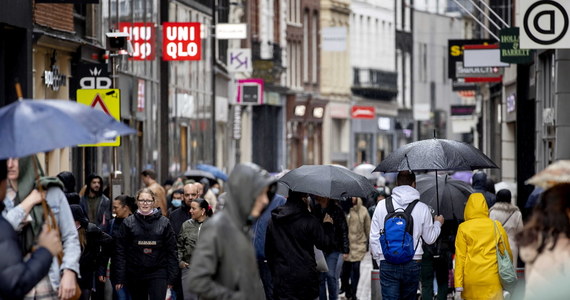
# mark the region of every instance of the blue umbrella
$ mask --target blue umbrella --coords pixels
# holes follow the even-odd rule
[[[0,159],[5,159],[11,157],[22,157],[41,152],[49,151],[60,148],[82,144],[94,144],[113,139],[118,136],[136,133],[136,131],[103,112],[82,104],[71,101],[55,100],[21,100],[0,108],[0,155]]]
[[[216,167],[212,165],[204,164],[199,164],[195,167],[199,170],[203,171],[208,172],[214,175],[215,177],[224,181],[226,181],[228,180],[228,176],[223,171]]]

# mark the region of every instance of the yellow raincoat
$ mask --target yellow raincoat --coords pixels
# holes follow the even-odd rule
[[[464,215],[466,221],[459,225],[455,246],[456,247],[455,270],[455,284],[456,288],[463,288],[461,295],[463,299],[471,300],[472,299],[503,299],[502,288],[499,277],[496,250],[496,245],[499,237],[493,224],[495,222],[509,253],[512,258],[508,237],[505,231],[499,222],[494,221],[489,218],[489,211],[483,194],[479,193],[475,193],[470,196],[466,205]]]

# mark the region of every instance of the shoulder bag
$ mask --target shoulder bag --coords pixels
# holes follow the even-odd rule
[[[512,263],[507,250],[501,233],[499,230],[495,221],[493,222],[495,229],[495,235],[498,235],[498,240],[496,244],[496,251],[498,267],[498,271],[501,284],[505,290],[511,292],[513,291],[517,281],[516,271]],[[502,244],[503,252],[501,252],[500,244]]]

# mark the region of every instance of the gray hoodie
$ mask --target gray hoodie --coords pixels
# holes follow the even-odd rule
[[[248,220],[256,198],[265,187],[275,183],[275,178],[255,164],[248,163],[236,165],[229,177],[227,199],[224,210],[213,215],[202,227],[196,248],[193,253],[189,275],[190,289],[202,299],[265,299],[265,295],[259,274],[254,250],[249,233]]]

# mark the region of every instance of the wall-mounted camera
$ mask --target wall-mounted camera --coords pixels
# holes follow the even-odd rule
[[[106,33],[107,41],[107,50],[111,51],[115,51],[120,52],[118,51],[125,50],[130,55],[132,55],[133,51],[133,49],[130,41],[129,40],[129,34],[124,32],[108,32],[110,33]]]

